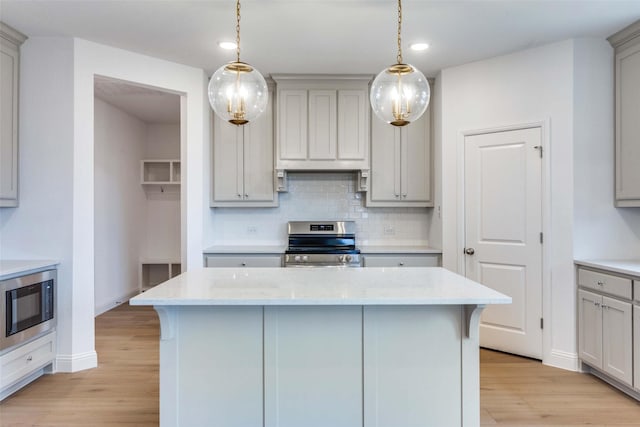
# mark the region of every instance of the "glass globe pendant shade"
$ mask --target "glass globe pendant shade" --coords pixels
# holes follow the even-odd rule
[[[224,120],[236,125],[243,125],[255,119],[266,110],[268,99],[268,91],[265,79],[257,70],[248,64],[237,61],[221,66],[211,77],[208,87],[208,95],[209,101],[215,113]]]
[[[414,67],[408,64],[397,63],[380,72],[373,81],[370,92],[370,101],[374,114],[385,122],[395,126],[404,126],[418,119],[427,109],[430,99],[430,89],[428,81],[422,73]]]

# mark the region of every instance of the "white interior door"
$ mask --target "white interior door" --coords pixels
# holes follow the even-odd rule
[[[512,297],[512,304],[488,306],[483,312],[481,324],[481,346],[535,358],[542,359],[542,281],[541,150],[541,127],[496,132],[465,137],[465,264],[467,277]]]

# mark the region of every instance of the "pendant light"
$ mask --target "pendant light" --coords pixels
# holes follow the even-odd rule
[[[240,1],[236,0],[236,60],[220,67],[211,77],[208,87],[208,95],[209,101],[215,113],[221,118],[235,125],[243,125],[257,118],[266,109],[268,100],[268,92],[266,82],[262,75],[250,65],[240,61]]]
[[[402,9],[401,0],[398,0],[398,21],[397,42],[398,48],[397,63],[383,70],[377,75],[372,84],[370,94],[370,102],[374,113],[382,120],[395,126],[404,126],[418,119],[425,111],[430,101],[430,90],[428,81],[422,73],[410,64],[403,63],[402,55],[401,40]]]

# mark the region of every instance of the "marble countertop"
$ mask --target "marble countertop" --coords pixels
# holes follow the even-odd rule
[[[284,243],[283,245],[222,245],[209,247],[203,250],[204,255],[219,254],[284,254],[287,247]],[[441,249],[437,249],[426,246],[414,245],[359,245],[358,247],[362,254],[442,254]]]
[[[206,268],[190,270],[131,299],[130,305],[184,306],[201,305],[453,305],[476,304],[507,304],[511,302],[511,298],[464,277],[439,267],[419,268],[316,268],[303,267],[299,268]]]
[[[209,247],[203,250],[204,255],[211,254],[279,254],[277,255],[284,254],[287,245],[219,245]]]
[[[56,267],[59,263],[58,261],[50,260],[0,260],[0,280],[4,280],[45,270]]]
[[[627,260],[599,259],[592,259],[590,260],[574,260],[575,264],[583,266],[605,270],[616,273],[631,275],[640,277],[640,259]]]
[[[363,245],[358,247],[360,248],[362,254],[441,254],[442,250],[426,246],[412,245]]]

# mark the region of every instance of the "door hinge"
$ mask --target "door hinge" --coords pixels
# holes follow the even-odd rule
[[[540,318],[540,328],[543,329],[544,327],[544,325],[543,318]]]
[[[543,234],[541,231],[539,235],[540,242],[542,245],[543,241]]]
[[[534,146],[534,150],[535,149],[539,150],[539,154],[541,159],[543,156],[543,148],[540,144],[540,146]]]

